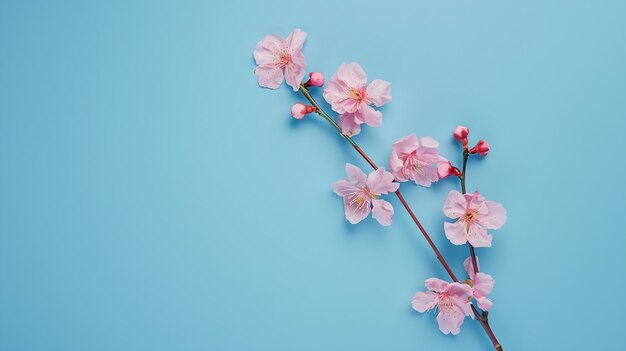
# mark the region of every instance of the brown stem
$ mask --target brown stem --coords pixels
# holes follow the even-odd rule
[[[301,83],[300,91],[311,104],[316,108],[316,112],[330,123],[338,131],[340,135],[350,143],[353,147],[367,162],[374,170],[378,169],[377,165],[369,157],[358,145],[351,137],[343,133],[335,121],[323,111],[317,102],[310,94],[306,86]],[[395,193],[398,198],[432,249],[435,253],[437,258],[443,266],[453,281],[458,283],[458,279],[424,228],[398,189]],[[503,350],[490,327],[487,319],[480,314],[473,304],[471,306],[478,320],[492,342],[495,349],[501,351]],[[465,164],[463,168],[465,171]]]

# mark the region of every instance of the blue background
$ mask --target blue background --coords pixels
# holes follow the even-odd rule
[[[491,344],[478,324],[467,320],[459,337],[445,336],[438,331],[434,315],[411,311],[410,299],[428,277],[446,275],[396,199],[389,197],[396,209],[393,227],[383,228],[370,218],[355,227],[344,220],[341,200],[330,191],[333,183],[344,176],[344,162],[367,166],[325,122],[312,116],[298,122],[288,115],[291,104],[302,99],[283,85],[277,92],[257,87],[252,56],[255,44],[269,32],[286,36],[296,25],[310,34],[304,49],[310,68],[331,75],[342,62],[359,61],[371,79],[381,78],[393,83],[393,102],[383,108],[383,127],[365,129],[356,139],[376,162],[386,164],[392,142],[412,132],[440,139],[442,153],[458,164],[461,154],[450,133],[458,123],[470,126],[472,140],[485,137],[493,146],[488,158],[470,161],[467,186],[508,207],[509,222],[494,234],[494,247],[478,251],[484,270],[496,278],[491,325],[506,350],[582,350],[621,347],[626,269],[623,220],[626,192],[623,184],[626,123],[626,2],[615,1],[360,1],[338,3],[283,1],[240,2],[156,1],[60,2],[2,1],[0,14],[0,350],[487,350]],[[451,246],[443,237],[441,207],[448,191],[459,186],[450,178],[429,189],[403,184],[405,195],[459,276],[468,248]]]

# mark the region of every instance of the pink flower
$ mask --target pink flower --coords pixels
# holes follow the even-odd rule
[[[379,168],[366,176],[359,168],[351,164],[347,163],[346,168],[348,179],[341,179],[334,184],[333,189],[336,194],[343,197],[344,201],[345,215],[347,219],[350,223],[355,224],[366,218],[371,211],[373,216],[381,225],[388,226],[392,223],[392,219],[394,212],[392,205],[387,201],[379,199],[380,195],[395,191],[400,187],[398,183],[393,182],[394,178],[392,174],[388,172],[383,168]]]
[[[292,87],[294,91],[298,91],[305,74],[306,61],[301,49],[307,36],[306,32],[302,32],[299,28],[295,28],[286,39],[275,35],[268,35],[258,42],[254,51],[254,57],[258,66],[255,71],[260,86],[272,89],[277,89],[285,79],[288,85]]]
[[[392,152],[390,158],[390,168],[397,181],[404,182],[412,179],[416,184],[428,187],[439,179],[436,163],[446,161],[439,153],[438,147],[439,143],[430,137],[426,137],[418,138],[415,134],[411,134],[395,142],[392,146]]]
[[[373,109],[372,105],[379,107],[385,104],[391,100],[391,83],[381,80],[374,80],[366,88],[367,77],[361,66],[357,63],[350,63],[348,64],[341,64],[338,70],[332,77],[324,91],[323,95],[326,101],[331,104],[333,110],[340,114],[339,124],[344,134],[355,135],[360,132],[360,124],[364,123],[373,127],[382,125],[382,113]]]
[[[295,118],[299,120],[301,120],[305,115],[313,112],[317,109],[313,106],[306,105],[302,103],[297,103],[292,106],[291,111],[291,115]]]
[[[447,160],[437,163],[437,174],[440,179],[446,178],[447,177],[451,175],[457,176],[457,177],[461,175],[461,171],[450,163],[451,162]]]
[[[494,286],[494,279],[490,275],[480,272],[476,274],[475,273],[473,265],[472,258],[468,257],[464,262],[464,267],[467,272],[469,277],[473,284],[472,291],[473,296],[476,300],[479,307],[483,310],[488,310],[493,306],[493,302],[487,297],[491,292]],[[478,259],[477,257],[476,259],[478,269],[480,266]]]
[[[424,281],[428,291],[424,292],[417,292],[412,300],[412,306],[414,310],[422,313],[438,307],[437,319],[440,331],[446,334],[452,333],[454,335],[458,334],[466,316],[474,317],[470,304],[472,293],[471,287],[465,284],[456,283],[449,283],[436,278],[431,278]]]
[[[455,190],[449,192],[442,211],[448,218],[459,218],[455,223],[444,222],[444,229],[446,237],[455,245],[462,245],[469,241],[469,243],[476,247],[491,247],[492,235],[487,233],[487,229],[499,229],[506,221],[506,210],[503,206],[496,202],[490,201],[486,201],[484,197],[477,192],[473,194],[462,194]]]
[[[487,155],[490,149],[490,147],[489,143],[484,140],[479,140],[477,143],[470,151],[471,154],[477,153],[483,157]]]
[[[308,87],[313,86],[319,87],[323,86],[324,82],[324,76],[322,73],[318,72],[311,72],[309,75],[309,80],[304,85]]]
[[[468,138],[469,130],[467,127],[463,126],[457,126],[454,131],[453,134],[454,138],[461,142],[463,145],[465,150],[468,146]]]

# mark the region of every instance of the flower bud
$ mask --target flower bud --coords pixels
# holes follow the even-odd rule
[[[490,149],[490,145],[487,141],[480,139],[477,143],[469,152],[472,154],[478,153],[479,155],[483,156],[483,157],[487,155]]]
[[[299,120],[301,120],[305,115],[313,112],[317,109],[313,106],[306,105],[302,103],[297,103],[292,106],[291,111],[291,115],[295,118]]]
[[[308,74],[310,78],[305,84],[305,86],[308,87],[313,86],[320,87],[324,85],[324,76],[322,73],[318,72],[312,72]]]
[[[461,142],[462,143],[465,150],[467,149],[468,145],[468,138],[469,130],[467,127],[463,126],[457,126],[454,131],[453,134],[454,138]]]
[[[437,165],[437,174],[440,179],[446,178],[447,177],[451,175],[457,176],[457,177],[461,175],[461,171],[457,168],[451,165],[452,164],[448,161],[442,161],[444,162],[439,162]]]

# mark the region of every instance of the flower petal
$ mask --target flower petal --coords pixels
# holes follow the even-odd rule
[[[394,183],[394,176],[390,173],[386,171],[384,167],[381,167],[376,170],[372,172],[368,175],[366,184],[370,191],[375,194],[387,194],[390,192],[394,192],[398,189],[399,185],[398,183]]]
[[[372,107],[362,102],[359,106],[357,113],[357,117],[362,121],[368,125],[372,127],[377,127],[382,125],[382,113],[376,110]]]
[[[344,113],[339,115],[338,124],[341,129],[342,133],[343,133],[349,136],[353,136],[359,134],[361,130],[360,124],[357,121],[354,113]]]
[[[447,308],[442,308],[437,316],[437,319],[440,331],[445,334],[451,333],[454,335],[460,334],[460,328],[464,321],[465,317],[464,313],[458,308],[452,307]]]
[[[450,285],[451,284],[447,282],[438,278],[430,278],[425,281],[425,285],[429,290],[440,293],[446,290],[447,290]]]
[[[471,223],[468,228],[467,235],[467,240],[475,247],[491,247],[492,235],[488,234],[487,229],[481,225],[477,223]]]
[[[411,172],[411,179],[418,185],[426,187],[430,187],[433,183],[438,181],[439,179],[436,166],[428,165],[423,168],[424,175],[419,173],[415,170]]]
[[[391,83],[386,81],[377,79],[372,81],[367,87],[366,92],[367,98],[378,107],[381,106],[392,100],[391,93]]]
[[[378,221],[381,225],[386,226],[391,225],[394,212],[392,205],[388,202],[384,200],[378,199],[374,199],[372,202],[372,217]]]
[[[298,91],[300,89],[300,85],[305,75],[305,69],[306,61],[301,53],[299,53],[294,55],[294,57],[298,56],[302,56],[297,59],[298,64],[294,62],[285,66],[285,79],[288,85],[292,87],[294,91]]]
[[[361,191],[361,188],[353,183],[345,179],[342,179],[338,181],[333,185],[333,191],[338,195],[344,197],[354,193],[357,192]]]
[[[262,87],[273,89],[277,89],[281,85],[284,78],[282,69],[275,67],[270,67],[258,66],[255,71],[258,79],[258,84]]]
[[[357,62],[354,62],[346,64],[345,63],[341,64],[337,72],[337,78],[345,83],[348,87],[353,88],[360,88],[364,87],[367,81],[367,77],[361,66]]]
[[[345,168],[349,180],[353,183],[357,185],[364,186],[366,185],[367,177],[367,175],[358,167],[349,163],[346,163]]]
[[[474,279],[475,271],[474,271],[472,258],[471,256],[467,258],[466,258],[463,264],[463,265],[465,269],[468,274],[469,278],[473,280]],[[478,260],[478,257],[476,257],[477,265],[478,269],[480,269],[480,264]]]
[[[473,280],[474,288],[474,296],[481,297],[488,296],[493,289],[495,281],[490,275],[485,273],[479,272]]]
[[[503,225],[504,225],[507,219],[507,213],[505,208],[500,204],[496,202],[492,201],[485,201],[484,204],[488,211],[487,215],[483,217],[479,217],[479,222],[488,229],[499,229]]]
[[[404,164],[400,158],[399,159],[398,155],[395,150],[392,150],[392,152],[390,156],[389,165],[390,163],[390,169],[396,180],[400,182],[405,182],[409,180],[408,175],[405,174],[403,170],[404,166]]]
[[[446,199],[444,204],[443,211],[446,216],[450,218],[458,218],[465,214],[467,206],[466,198],[459,192],[455,190],[451,190],[448,195]]]
[[[476,299],[478,306],[483,310],[488,310],[493,306],[493,302],[488,298],[484,296],[483,297],[477,298]]]
[[[464,245],[467,241],[466,224],[462,221],[458,221],[453,223],[445,222],[444,225],[444,231],[446,236],[453,244],[458,245]]]
[[[357,224],[368,216],[371,210],[371,206],[369,202],[367,203],[357,203],[359,202],[350,203],[349,197],[344,197],[344,206],[346,219],[352,224]]]
[[[413,133],[409,135],[400,139],[392,144],[392,149],[397,153],[399,157],[405,156],[416,150],[419,146],[419,142],[417,136]]]
[[[286,39],[286,44],[291,51],[293,53],[297,51],[301,50],[302,47],[307,37],[307,33],[302,31],[298,28],[295,28],[289,35]]]
[[[279,36],[273,35],[268,35],[260,41],[257,44],[254,51],[254,57],[257,65],[269,65],[273,66],[275,62],[276,55],[285,48],[285,40]]]
[[[417,311],[423,313],[434,308],[437,304],[438,300],[438,294],[430,291],[425,292],[421,292],[421,291],[416,293],[412,299],[412,308]]]

